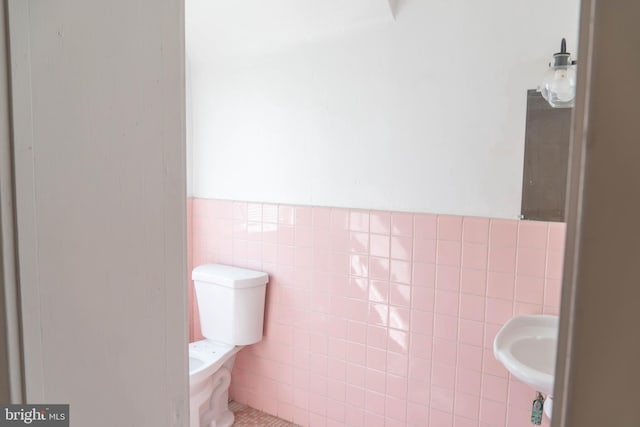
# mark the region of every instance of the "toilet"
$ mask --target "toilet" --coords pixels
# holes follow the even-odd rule
[[[192,273],[199,310],[202,333],[206,339],[189,344],[190,423],[190,427],[228,427],[233,424],[234,416],[228,407],[228,393],[235,356],[244,346],[261,341],[263,332],[265,294],[268,277],[267,273],[218,264],[207,264],[196,267]]]

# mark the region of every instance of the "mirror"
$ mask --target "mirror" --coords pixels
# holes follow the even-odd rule
[[[523,182],[522,195],[522,219],[546,221],[565,221],[565,203],[566,193],[572,108],[553,108],[537,90],[528,90],[527,95],[527,104]]]

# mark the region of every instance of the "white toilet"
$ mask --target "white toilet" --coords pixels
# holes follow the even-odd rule
[[[234,415],[228,408],[228,392],[235,355],[246,345],[258,342],[262,339],[263,329],[265,294],[268,277],[266,273],[217,264],[209,264],[196,267],[192,273],[199,310],[202,333],[206,339],[189,344],[190,422],[190,427],[228,427],[233,424]]]

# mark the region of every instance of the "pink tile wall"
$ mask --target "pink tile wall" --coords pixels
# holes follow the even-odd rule
[[[231,394],[234,399],[304,426],[418,426],[422,427],[513,426],[529,425],[530,406],[535,392],[511,377],[492,355],[492,340],[501,325],[513,315],[528,313],[558,313],[565,228],[564,224],[465,217],[193,199],[192,212],[192,265],[215,262],[262,270],[269,273],[264,340],[239,353],[233,375]],[[197,309],[190,289],[192,339],[200,339]]]

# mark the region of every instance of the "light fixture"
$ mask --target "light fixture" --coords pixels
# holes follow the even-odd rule
[[[569,108],[574,106],[576,87],[576,61],[572,61],[570,57],[570,53],[566,51],[566,40],[563,38],[561,42],[561,51],[553,55],[553,63],[548,65],[551,67],[546,71],[541,85],[538,90],[551,106],[557,108]]]

